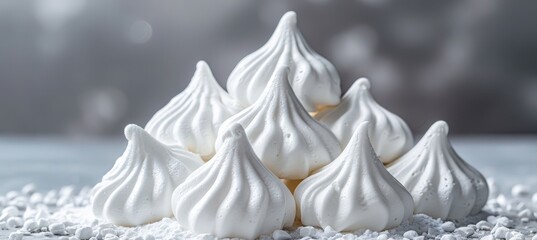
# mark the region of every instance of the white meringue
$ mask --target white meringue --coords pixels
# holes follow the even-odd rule
[[[361,122],[354,132],[349,143],[338,158],[301,182],[297,187],[294,193],[297,204],[297,211],[303,224],[322,227],[330,226],[337,231],[353,231],[364,229],[379,231],[395,227],[412,215],[413,205],[412,197],[408,192],[396,179],[391,176],[378,159],[369,141],[368,132],[369,123]]]
[[[247,106],[252,105],[262,93],[269,79],[278,68],[285,65],[290,67],[290,83],[298,98],[304,106],[309,112],[314,112],[323,106],[339,104],[341,93],[339,76],[334,66],[327,60],[318,54],[308,46],[296,25],[297,21],[296,17],[296,13],[291,11],[286,13],[281,19],[274,33],[264,46],[242,59],[237,65],[228,78],[227,87],[229,92],[240,104]]]
[[[103,176],[102,181],[93,188],[91,200],[94,216],[121,226],[134,226],[157,221],[161,219],[172,215],[171,198],[173,191],[192,171],[201,166],[204,162],[196,155],[178,147],[169,147],[156,140],[140,127],[130,124],[125,129],[125,135],[129,142],[123,155],[119,157],[111,170]]]
[[[341,150],[337,139],[332,132],[314,119],[309,114],[302,106],[290,86],[288,80],[288,67],[281,67],[275,71],[262,95],[254,104],[226,120],[221,126],[216,143],[217,148],[222,142],[222,136],[230,124],[239,123],[243,126],[256,153],[264,164],[277,176],[284,179],[305,179],[311,171],[315,170],[327,164],[337,157]]]
[[[270,234],[275,230],[291,226],[295,216],[295,203],[292,195],[289,191],[260,161],[255,154],[249,143],[243,128],[238,124],[232,124],[224,134],[222,146],[218,149],[216,155],[204,165],[190,175],[183,184],[179,185],[173,194],[172,201],[174,215],[181,226],[198,234],[210,234],[220,238],[229,238],[233,237],[249,239],[253,239],[263,234]]]
[[[145,128],[148,132],[159,140],[169,145],[178,145],[183,147],[192,152],[200,154],[205,161],[214,155],[214,143],[220,124],[229,117],[238,112],[241,108],[216,81],[207,63],[203,61],[197,63],[195,74],[187,88],[174,98],[165,106],[155,114],[147,124]]]
[[[424,213],[434,218],[451,219],[459,219],[471,214],[477,214],[486,203],[488,196],[488,187],[485,179],[482,174],[459,157],[452,147],[447,137],[448,131],[448,124],[442,120],[434,123],[414,148],[388,166],[388,171],[406,187],[413,197],[415,205],[414,213]]]
[[[376,102],[371,95],[370,90],[370,83],[368,79],[364,78],[356,80],[343,97],[340,104],[333,108],[325,108],[318,113],[315,118],[330,128],[340,141],[342,147],[346,146],[352,135],[353,130],[363,121],[369,121],[371,124],[370,135],[371,143],[380,160],[385,164],[394,160],[412,148],[413,142],[413,136],[407,124],[401,118],[385,109]]]

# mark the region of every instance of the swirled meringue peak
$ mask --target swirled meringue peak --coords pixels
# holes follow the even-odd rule
[[[299,184],[294,193],[297,204],[297,211],[303,224],[322,227],[330,226],[337,231],[354,231],[364,229],[379,231],[395,227],[412,215],[413,205],[412,197],[402,185],[394,178],[389,173],[378,159],[370,143],[368,135],[369,122],[361,122],[354,132],[349,143],[338,158],[328,165],[322,168]]]
[[[226,129],[234,123],[240,123],[245,129],[249,139],[256,153],[264,164],[278,177],[284,179],[305,179],[311,171],[315,170],[327,164],[337,157],[341,150],[337,139],[332,132],[310,116],[300,103],[289,84],[288,77],[289,67],[280,67],[273,75],[262,95],[254,104],[226,120],[221,126],[216,143],[217,149],[223,141],[222,136],[226,134]]]
[[[165,106],[160,110],[150,119],[145,128],[149,133],[161,141],[169,145],[178,145],[183,147],[190,151],[201,155],[203,159],[207,160],[214,155],[214,144],[218,129],[223,121],[240,110],[239,106],[218,83],[215,79],[207,63],[201,60],[197,65],[196,71],[190,83],[185,90],[175,97]]]
[[[389,163],[409,150],[413,144],[413,136],[407,124],[398,116],[390,112],[378,104],[373,98],[370,92],[370,83],[368,79],[364,78],[356,80],[343,97],[339,105],[333,108],[325,108],[316,115],[315,118],[330,128],[340,141],[343,147],[346,146],[352,136],[352,133],[362,121],[369,121],[371,124],[370,135],[371,143],[380,160],[385,164]]]
[[[183,184],[179,185],[172,195],[173,213],[181,226],[197,234],[210,234],[220,238],[236,237],[247,239],[253,239],[263,234],[270,234],[275,230],[290,226],[294,223],[295,211],[295,203],[292,195],[282,182],[264,166],[255,154],[249,143],[243,128],[238,124],[232,124],[223,135],[223,143],[213,158],[189,176]]]
[[[486,203],[488,196],[488,187],[485,179],[482,174],[463,160],[453,149],[448,139],[448,124],[442,120],[434,123],[414,148],[388,166],[388,171],[406,187],[413,197],[415,205],[414,213],[423,213],[435,218],[450,219],[459,219],[471,214],[477,214]]]
[[[119,157],[111,170],[103,176],[102,181],[93,188],[91,199],[93,212],[95,216],[117,225],[126,226],[134,226],[157,221],[163,218],[172,216],[171,197],[174,189],[185,180],[188,175],[204,163],[198,156],[178,147],[170,147],[161,143],[140,127],[130,124],[125,129],[125,135],[128,140],[128,145],[123,155]]]
[[[285,65],[290,67],[290,83],[298,98],[308,112],[314,112],[323,106],[338,104],[341,96],[340,79],[335,67],[327,60],[310,48],[297,27],[296,13],[291,11],[286,13],[281,19],[273,34],[266,44],[240,61],[230,75],[227,84],[228,91],[241,105],[248,106],[254,103],[264,90],[270,78],[279,67]]]

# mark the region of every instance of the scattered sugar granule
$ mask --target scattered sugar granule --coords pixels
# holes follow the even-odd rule
[[[499,229],[498,227],[494,233],[494,237],[497,238],[506,238],[506,237],[510,230],[508,228],[504,227],[499,227]]]
[[[155,237],[154,236],[150,234],[146,234],[143,238],[143,240],[155,240]]]
[[[274,240],[286,240],[291,239],[291,238],[290,234],[285,231],[281,230],[277,230],[273,232],[272,236]]]
[[[43,198],[44,198],[43,194],[37,192],[32,194],[29,200],[31,204],[36,205],[43,202]]]
[[[31,183],[29,184],[28,184],[24,186],[23,187],[21,191],[22,194],[26,195],[30,195],[34,193],[35,191],[36,193],[36,188],[35,184]]]
[[[315,228],[314,228],[310,226],[299,227],[299,232],[300,236],[304,237],[313,236],[314,236],[315,232],[316,232]]]
[[[511,190],[511,194],[513,197],[526,198],[530,196],[530,190],[529,186],[521,184],[517,184],[513,186]]]
[[[23,223],[23,222],[22,218],[18,217],[10,217],[7,221],[7,226],[10,228],[17,228],[22,227]]]
[[[19,209],[14,206],[8,206],[2,210],[2,215],[5,214],[9,216],[10,217],[15,217],[19,215]]]
[[[408,230],[410,231],[406,231],[403,235],[404,238],[412,239],[418,236],[418,233],[417,232],[413,230]]]
[[[9,234],[9,240],[22,240],[24,235],[22,234],[24,233],[18,232],[13,232]]]
[[[454,231],[463,237],[469,237],[475,233],[474,229],[469,227],[462,227],[458,228]]]
[[[44,218],[39,218],[37,221],[38,227],[42,229],[45,228],[47,228],[49,226],[49,222],[48,219]]]
[[[12,200],[18,196],[19,196],[19,193],[16,191],[10,191],[6,194],[6,198],[9,200]]]
[[[75,233],[75,237],[76,237],[81,240],[87,240],[91,238],[93,234],[93,231],[91,227],[82,227],[77,229],[76,229]]]
[[[451,232],[455,231],[456,227],[454,223],[450,221],[448,221],[441,224],[441,226],[442,230],[446,232]]]
[[[62,235],[66,233],[66,228],[64,224],[62,223],[55,223],[48,226],[49,230],[49,231],[55,235]]]
[[[119,239],[116,235],[112,234],[109,234],[105,235],[104,239],[107,240],[119,240]]]
[[[35,232],[39,230],[39,226],[36,221],[32,219],[29,219],[25,221],[22,228],[27,231],[31,232]]]
[[[68,225],[64,223],[64,224],[66,227],[65,229],[68,234],[73,235],[74,235],[77,229],[75,226],[66,226]]]
[[[481,238],[479,239],[482,240],[494,240],[494,239],[493,235],[489,234],[489,235],[484,236]]]
[[[454,236],[450,234],[446,234],[448,235],[443,235],[441,238],[441,240],[454,240],[458,239]]]
[[[388,235],[384,234],[381,234],[375,239],[380,240],[388,240]]]
[[[5,221],[1,221],[0,224],[0,230],[4,230],[7,229],[7,223]]]
[[[512,227],[513,223],[509,218],[505,217],[501,217],[497,219],[496,220],[496,224],[500,226],[507,227]]]
[[[490,223],[486,221],[481,221],[476,224],[476,228],[480,230],[490,231],[492,229],[493,225]]]

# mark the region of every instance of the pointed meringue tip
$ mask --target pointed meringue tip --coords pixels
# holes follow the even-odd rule
[[[203,61],[199,61],[196,65],[196,70],[195,75],[199,76],[200,77],[206,77],[208,76],[213,77],[212,72],[207,62]]]
[[[355,84],[361,89],[365,89],[369,90],[371,88],[371,84],[369,80],[370,79],[364,78],[358,78],[360,79],[356,80]]]
[[[144,129],[139,126],[135,124],[130,124],[126,126],[124,130],[125,138],[126,136],[127,140],[131,140],[138,137],[143,134],[146,133]]]
[[[205,61],[201,60],[197,62],[196,66],[196,70],[199,71],[210,71],[209,65]]]
[[[287,26],[292,25],[296,25],[297,21],[297,16],[295,12],[293,11],[289,11],[283,15],[279,23],[279,25],[285,25]]]
[[[445,136],[447,136],[448,132],[449,132],[449,128],[448,124],[444,121],[442,120],[440,120],[436,122],[430,127],[428,132],[432,133],[436,133],[441,134]]]

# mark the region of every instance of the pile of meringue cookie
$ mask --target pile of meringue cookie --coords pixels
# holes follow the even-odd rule
[[[134,226],[155,222],[172,215],[184,229],[197,234],[210,234],[216,237],[234,237],[250,239],[295,225],[330,227],[337,231],[349,232],[365,229],[380,231],[396,227],[414,214],[421,213],[440,219],[459,219],[479,212],[486,203],[489,189],[484,176],[458,156],[448,141],[448,123],[437,121],[414,147],[410,129],[401,118],[380,106],[371,96],[369,80],[361,78],[341,97],[340,79],[333,65],[310,48],[297,28],[295,12],[288,12],[281,19],[274,33],[265,45],[240,61],[227,80],[227,93],[215,79],[207,63],[200,61],[188,87],[154,115],[144,128],[129,124],[125,129],[128,147],[112,168],[92,190],[91,201],[94,216],[116,225]]]

